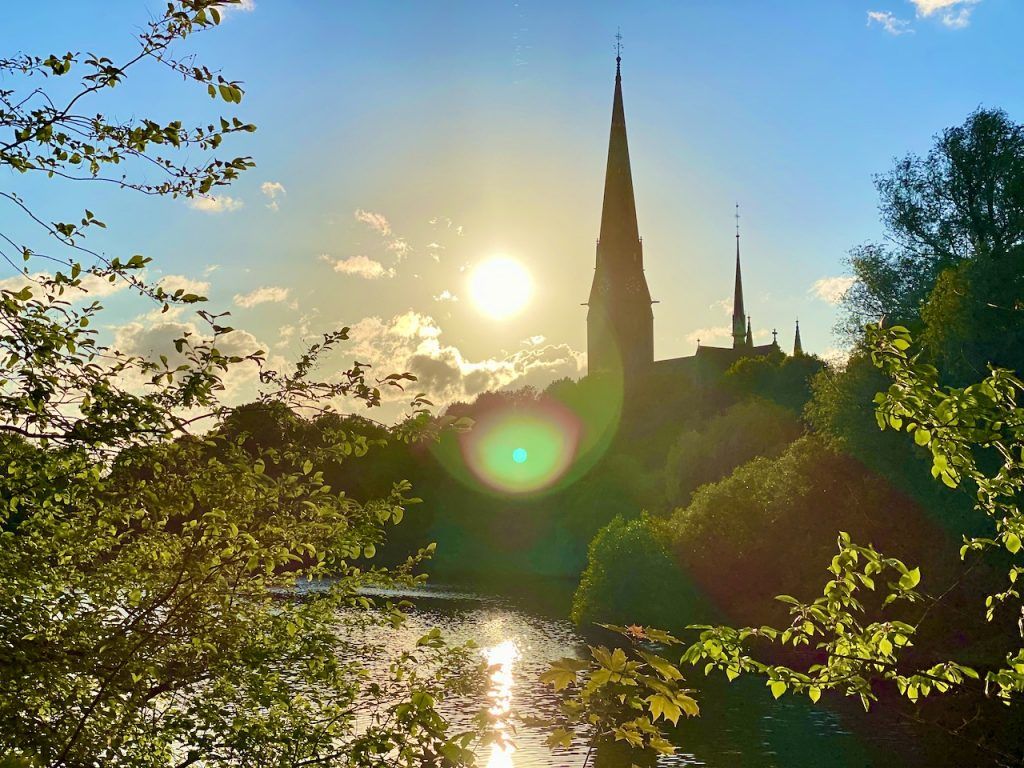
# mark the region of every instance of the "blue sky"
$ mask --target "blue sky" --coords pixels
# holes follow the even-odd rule
[[[295,354],[304,339],[341,324],[358,328],[351,352],[390,369],[414,368],[438,401],[472,395],[482,387],[535,383],[583,370],[586,298],[594,262],[614,72],[613,35],[622,29],[624,99],[648,281],[655,299],[656,358],[691,354],[698,335],[707,343],[726,343],[733,246],[733,204],[741,203],[746,304],[761,340],[776,326],[785,347],[791,343],[794,318],[800,316],[805,349],[831,350],[835,311],[814,284],[843,274],[842,258],[852,246],[881,237],[872,178],[905,153],[926,151],[935,132],[960,122],[977,106],[1001,107],[1024,121],[1024,63],[1019,55],[1024,6],[1020,0],[841,0],[634,2],[339,2],[254,0],[190,44],[203,61],[246,83],[247,97],[238,108],[211,101],[153,65],[93,107],[124,116],[199,119],[230,112],[260,127],[227,147],[258,162],[235,187],[201,207],[104,190],[2,179],[53,218],[72,216],[87,204],[110,225],[93,243],[113,256],[142,252],[156,259],[151,276],[202,284],[215,309],[231,309],[236,326],[282,361]],[[3,52],[98,51],[116,58],[132,51],[132,33],[163,3],[119,0],[101,5],[64,0],[8,8],[0,40]],[[534,299],[522,314],[500,322],[479,313],[465,292],[472,267],[497,253],[519,259],[534,277]],[[109,332],[129,348],[155,351],[188,317],[151,320],[126,296],[112,295]],[[0,221],[21,233],[12,211],[1,211]]]

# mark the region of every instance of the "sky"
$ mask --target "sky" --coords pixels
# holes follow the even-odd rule
[[[734,250],[734,205],[740,204],[746,306],[759,344],[770,340],[773,327],[788,350],[798,316],[805,350],[835,356],[836,297],[848,283],[843,258],[853,246],[883,238],[872,179],[907,153],[925,153],[940,130],[961,123],[977,106],[1001,107],[1024,122],[1024,62],[1018,54],[1024,16],[1022,0],[688,0],[676,2],[435,2],[247,0],[216,29],[200,34],[180,50],[244,83],[246,97],[238,106],[211,99],[154,64],[88,107],[118,116],[205,122],[221,113],[257,124],[259,131],[227,141],[225,154],[250,154],[257,164],[229,189],[201,201],[152,199],[117,190],[7,176],[0,180],[51,219],[75,218],[87,206],[109,225],[89,242],[109,256],[151,255],[148,277],[208,295],[211,310],[230,311],[238,350],[262,347],[282,367],[325,330],[352,327],[345,357],[372,363],[380,374],[410,369],[438,405],[493,389],[581,376],[586,371],[586,302],[594,265],[615,69],[614,34],[621,29],[624,101],[647,279],[655,300],[655,358],[693,354],[697,343],[727,345]],[[56,1],[5,8],[1,53],[93,51],[118,60],[133,52],[133,33],[164,5],[156,0]],[[129,352],[158,353],[195,321],[184,313],[158,317],[123,292],[107,295],[107,337]],[[520,313],[499,320],[480,310],[469,291],[473,269],[498,255],[518,261],[530,274],[534,294]],[[26,241],[36,235],[9,210],[0,209],[0,224]],[[17,284],[14,269],[0,263],[0,286]]]

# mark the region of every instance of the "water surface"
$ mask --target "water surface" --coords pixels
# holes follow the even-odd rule
[[[538,683],[539,676],[555,658],[585,655],[586,642],[566,618],[570,585],[546,582],[519,582],[513,590],[519,594],[500,597],[452,586],[427,586],[408,595],[416,604],[405,627],[388,635],[386,643],[396,651],[412,646],[417,638],[433,627],[439,627],[451,641],[475,640],[487,660],[498,667],[491,677],[486,699],[447,701],[444,712],[456,728],[466,725],[481,708],[488,708],[497,719],[497,727],[513,744],[486,747],[480,763],[489,768],[581,768],[628,768],[640,755],[628,750],[587,755],[587,745],[575,742],[572,749],[553,752],[544,744],[547,733],[543,728],[524,726],[518,717],[547,718],[556,710],[557,700],[549,686]],[[703,715],[681,723],[672,735],[678,754],[658,760],[657,766],[707,766],[711,768],[819,768],[858,768],[898,766],[926,768],[968,764],[942,744],[877,709],[866,714],[849,700],[816,707],[801,697],[785,696],[775,702],[759,680],[744,677],[730,684],[720,677],[705,679],[697,669],[689,674],[689,686],[696,688]]]

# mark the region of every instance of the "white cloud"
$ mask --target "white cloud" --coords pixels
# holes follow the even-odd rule
[[[459,302],[458,296],[447,289],[443,289],[438,295],[433,295],[433,300],[437,302]]]
[[[203,270],[203,276],[206,277],[210,275],[214,272],[221,268],[219,264],[211,264],[206,266]]]
[[[386,320],[379,317],[367,317],[350,328],[352,346],[345,349],[345,355],[372,364],[375,376],[408,371],[419,378],[407,386],[408,392],[423,392],[439,407],[454,401],[470,399],[483,392],[532,384],[539,387],[564,376],[577,377],[585,371],[585,356],[564,344],[531,345],[499,358],[471,361],[456,347],[442,342],[442,330],[432,317],[411,310]],[[391,401],[405,399],[406,395],[398,391],[384,392]]]
[[[210,287],[210,282],[204,281],[194,280],[181,275],[167,275],[158,280],[158,285],[162,287],[166,291],[172,294],[180,289],[186,294],[190,293],[200,295],[206,295]]]
[[[334,259],[326,253],[319,257],[321,261],[331,264],[334,271],[343,274],[352,275],[367,279],[391,278],[395,276],[396,272],[394,268],[388,268],[378,261],[362,255],[353,256],[346,259]]]
[[[733,310],[733,296],[728,296],[720,300],[712,303],[708,308],[719,310],[727,315],[731,315]]]
[[[106,277],[102,277],[89,272],[85,272],[79,276],[80,284],[78,288],[71,288],[65,289],[65,293],[61,298],[73,303],[101,298],[114,294],[128,287],[128,281],[118,278],[112,282]],[[39,283],[52,277],[49,273],[20,274],[0,280],[0,289],[17,292],[26,287],[31,287],[34,296],[38,298],[42,296],[44,292],[43,288]]]
[[[706,346],[716,341],[722,341],[731,340],[732,329],[730,325],[722,325],[720,326],[701,328],[689,333],[686,338],[690,343],[699,343]]]
[[[818,298],[830,304],[837,305],[853,284],[855,282],[855,278],[851,276],[835,276],[818,279],[808,291]]]
[[[255,0],[240,0],[240,2],[219,6],[218,8],[223,18],[227,18],[237,12],[251,12],[255,10]]]
[[[279,207],[278,196],[282,197],[287,194],[285,188],[280,182],[272,181],[264,181],[260,186],[261,191],[269,200],[266,207],[274,211],[278,211]]]
[[[391,227],[387,218],[382,214],[361,209],[356,209],[353,216],[359,221],[365,224],[383,236],[387,236],[391,234]]]
[[[915,7],[919,17],[929,17],[941,13],[941,22],[946,26],[953,29],[961,29],[969,25],[971,14],[975,7],[982,0],[910,0]]]
[[[875,23],[879,24],[887,33],[896,36],[914,32],[910,25],[910,21],[896,17],[892,12],[886,11],[867,11],[868,27]]]
[[[289,289],[277,286],[264,286],[245,294],[236,294],[234,297],[234,303],[239,306],[245,308],[250,308],[260,304],[282,302],[288,299]]]
[[[162,354],[167,358],[168,366],[173,368],[186,362],[187,347],[179,352],[174,344],[175,340],[186,337],[194,346],[210,340],[205,326],[198,327],[191,322],[175,319],[147,317],[146,322],[134,321],[114,328],[113,347],[125,354],[156,361]],[[254,364],[245,363],[230,367],[221,378],[225,388],[221,395],[224,403],[235,404],[251,399],[256,395],[259,384],[258,369]],[[269,348],[248,331],[237,329],[218,338],[217,349],[222,355],[243,357]],[[133,372],[121,382],[127,387],[140,390],[147,386],[149,375]],[[278,368],[284,361],[276,358],[267,362]]]
[[[240,200],[226,195],[221,196],[213,195],[198,197],[189,199],[188,203],[191,208],[207,213],[216,214],[236,211],[243,207],[244,203]]]
[[[850,350],[834,347],[830,347],[821,354],[821,358],[836,368],[844,368],[850,357]]]

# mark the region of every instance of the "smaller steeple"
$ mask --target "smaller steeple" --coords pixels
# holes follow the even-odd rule
[[[799,321],[797,318],[796,323],[793,353],[794,356],[802,356],[804,353],[801,340]]]
[[[745,338],[745,343],[746,347],[751,348],[753,347],[753,342],[751,321],[750,316],[747,316],[747,322]]]

